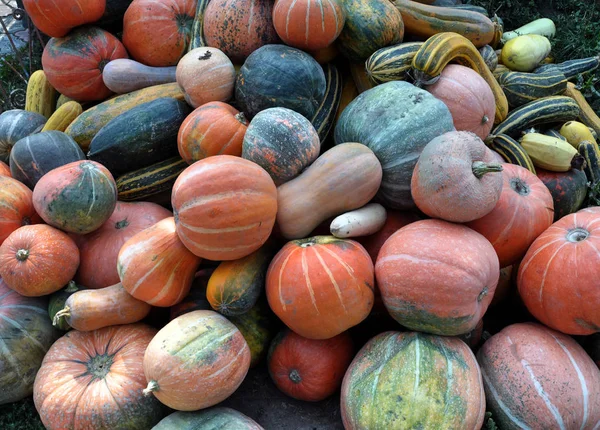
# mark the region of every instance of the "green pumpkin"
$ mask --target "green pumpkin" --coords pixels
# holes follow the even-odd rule
[[[38,113],[17,109],[8,110],[0,114],[0,161],[4,162],[8,164],[11,151],[16,142],[30,135],[41,131],[47,120],[44,116]]]
[[[233,409],[225,407],[215,407],[199,411],[191,412],[175,412],[161,420],[152,430],[261,430],[264,428],[247,416]]]

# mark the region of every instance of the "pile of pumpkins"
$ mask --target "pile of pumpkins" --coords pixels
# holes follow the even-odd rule
[[[23,0],[28,15],[39,30],[50,37],[42,56],[43,69],[30,76],[25,109],[2,112],[0,119],[0,405],[31,396],[46,429],[261,429],[264,424],[252,408],[242,412],[226,405],[253,369],[264,367],[282,396],[309,404],[338,396],[340,416],[329,428],[362,429],[482,429],[487,410],[499,428],[599,428],[600,417],[600,211],[587,196],[600,180],[599,119],[571,81],[599,66],[599,57],[554,63],[550,48],[555,25],[545,17],[512,32],[504,32],[502,20],[480,7],[443,2],[402,0]],[[487,310],[523,314],[504,326],[487,326]],[[100,21],[118,25],[111,34]],[[303,417],[291,415],[289,429]]]

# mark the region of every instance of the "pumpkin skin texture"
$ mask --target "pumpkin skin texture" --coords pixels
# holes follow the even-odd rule
[[[476,72],[470,68],[460,65],[450,64],[444,68],[438,81],[434,84],[427,87],[427,91],[444,102],[451,112],[456,130],[461,131],[470,131],[483,140],[487,137],[493,125],[495,116],[495,98],[487,82]]]
[[[554,213],[552,196],[547,188],[540,179],[528,170],[520,166],[511,164],[504,164],[502,173],[503,181],[502,193],[497,204],[491,212],[481,218],[467,224],[468,227],[480,233],[490,241],[497,253],[500,263],[500,267],[506,267],[513,264],[523,257],[534,240],[548,228],[553,222]]]
[[[60,38],[52,38],[45,47],[42,56],[42,66],[48,80],[53,87],[63,95],[77,101],[88,101],[103,100],[113,93],[105,85],[102,78],[102,71],[105,65],[112,60],[122,58],[128,58],[127,52],[121,42],[113,35],[97,27],[82,27],[74,30],[64,37]]]
[[[254,163],[238,157],[227,155],[219,155],[201,160],[186,168],[178,177],[173,187],[172,202],[179,237],[186,247],[197,256],[214,261],[234,260],[245,257],[260,248],[267,240],[273,228],[277,211],[277,191],[274,183],[266,171]]]
[[[519,269],[517,280],[517,286],[521,297],[529,312],[537,319],[550,328],[572,335],[588,335],[600,331],[600,296],[597,282],[600,257],[597,251],[600,247],[600,228],[598,224],[600,214],[588,212],[579,212],[564,217],[552,225],[535,240],[525,255]]]
[[[7,164],[2,161],[0,161],[0,176],[5,176],[12,177],[10,170],[10,168]]]
[[[196,12],[196,0],[175,0],[169,3],[168,8],[164,3],[151,0],[134,0],[125,13],[123,20],[123,42],[127,50],[134,59],[148,66],[160,67],[176,65],[181,58],[187,51],[191,37],[193,20]]]
[[[264,430],[261,426],[253,420],[240,412],[230,408],[224,407],[216,407],[206,410],[191,412],[175,412],[166,417],[151,429],[154,430],[196,430],[203,429],[207,430],[214,429],[249,430]]]
[[[102,165],[93,161],[85,160],[67,164],[54,169],[42,177],[37,183],[33,191],[33,201],[36,211],[46,223],[67,232],[82,234],[90,233],[98,229],[108,219],[115,209],[117,200],[117,188],[112,174]]]
[[[0,162],[9,163],[10,153],[15,143],[21,139],[34,133],[41,131],[47,120],[43,115],[35,112],[30,112],[20,109],[6,110],[0,114]]]
[[[375,267],[377,282],[385,305],[392,317],[406,328],[435,334],[453,336],[463,334],[473,330],[486,311],[493,297],[499,278],[499,265],[498,258],[491,244],[480,234],[464,226],[431,219],[416,222],[400,229],[388,239],[381,249]]]
[[[266,281],[266,293],[269,304],[274,313],[292,330],[301,336],[311,339],[329,339],[358,324],[367,317],[373,305],[374,296],[373,292],[374,278],[372,261],[362,246],[355,241],[336,238],[332,236],[316,236],[310,238],[288,242],[275,256],[268,269]]]
[[[313,118],[325,94],[326,86],[325,74],[321,66],[308,54],[295,48],[276,44],[263,46],[252,53],[243,64],[237,76],[235,91],[235,98],[244,113],[251,119],[260,111],[273,107],[284,107],[295,111],[307,118]],[[285,75],[280,70],[286,70]]]
[[[527,428],[536,429],[556,428],[589,429],[597,428],[600,417],[600,372],[581,346],[570,337],[536,323],[519,323],[508,326],[485,342],[477,355],[483,377],[488,407],[499,427],[508,430]]]
[[[268,366],[270,376],[277,387],[283,392],[291,397],[301,400],[314,402],[323,400],[335,393],[340,387],[345,373],[353,357],[353,341],[347,332],[342,333],[330,339],[322,340],[307,339],[287,329],[278,334],[273,340],[269,351]]]
[[[264,45],[280,43],[280,41],[273,25],[273,2],[269,0],[211,0],[206,9],[204,17],[204,36],[208,45],[221,49],[234,63],[241,63],[252,53]]]
[[[243,114],[230,105],[219,101],[204,104],[193,111],[183,122],[178,132],[178,150],[181,157],[189,164],[211,156],[225,154],[223,155],[241,156],[243,139],[246,132],[248,123]]]
[[[0,338],[2,338],[4,347],[0,353],[0,384],[3,388],[0,394],[0,405],[18,401],[32,394],[34,381],[45,354],[58,336],[58,332],[52,326],[46,312],[47,302],[46,298],[39,298],[25,297],[12,290],[0,278]],[[24,308],[28,312],[23,312]]]
[[[493,210],[501,196],[503,179],[501,173],[503,165],[493,162],[493,154],[477,136],[469,132],[449,132],[434,139],[425,146],[414,169],[411,184],[411,192],[414,202],[420,210],[429,216],[455,222],[466,222],[481,218]]]
[[[269,173],[276,186],[280,185],[296,177],[318,157],[320,152],[320,142],[318,134],[308,119],[294,111],[286,108],[277,107],[264,110],[258,113],[253,119],[247,129],[242,146],[242,157],[256,163]]]
[[[66,233],[44,224],[24,226],[16,230],[5,240],[0,248],[0,275],[8,287],[22,295],[29,297],[44,296],[59,290],[71,280],[75,274],[80,260],[79,252],[75,243]]]
[[[32,195],[32,191],[20,182],[8,176],[0,176],[0,246],[9,235],[22,226],[41,223],[41,219],[37,214],[33,206]]]
[[[250,361],[250,350],[240,331],[223,316],[213,311],[198,310],[181,315],[163,327],[148,346],[144,358],[144,373],[149,384],[145,392],[151,393],[164,404],[171,408],[182,411],[189,411],[207,408],[221,402],[232,394],[239,386],[248,372]]]
[[[60,3],[50,0],[24,0],[23,5],[34,25],[42,32],[51,37],[64,37],[72,28],[97,21],[103,16],[106,8],[106,0],[91,0],[81,1],[73,0],[61,1]]]
[[[578,211],[582,206],[585,200],[587,193],[587,178],[583,170],[571,169],[567,172],[554,172],[545,170],[540,168],[536,168],[536,174],[549,190],[553,198],[554,204],[554,220],[555,222],[567,215]]]
[[[156,399],[143,395],[142,391],[145,384],[142,365],[144,352],[157,330],[144,324],[130,324],[105,328],[89,332],[70,331],[54,343],[45,357],[34,384],[34,403],[44,425],[48,430],[92,428],[96,429],[133,428],[150,428],[163,417],[162,407]]]
[[[169,307],[183,300],[190,288],[201,259],[192,254],[181,242],[176,233],[174,218],[168,217],[158,222],[154,225],[134,235],[124,243],[119,252],[117,262],[117,270],[122,284],[129,294],[136,298],[154,306]]]
[[[413,171],[422,149],[433,139],[447,132],[454,130],[452,116],[445,104],[428,93],[407,82],[399,81],[384,83],[362,93],[351,102],[341,114],[335,128],[334,138],[337,145],[347,142],[359,142],[368,147],[375,153],[383,168],[383,178],[377,197],[386,208],[403,210],[415,208],[410,189],[410,184]]]
[[[372,338],[356,355],[344,377],[341,393],[341,410],[344,427],[348,430],[373,428],[382,429],[414,429],[418,428],[479,430],[482,426],[485,413],[485,398],[481,374],[474,355],[466,344],[458,338],[436,336],[415,332],[403,332],[387,331]]]
[[[307,51],[319,50],[330,46],[340,34],[345,24],[345,13],[339,0],[328,1],[324,0],[313,0],[297,3],[293,0],[276,0],[273,11],[273,22],[276,32],[285,44]]]

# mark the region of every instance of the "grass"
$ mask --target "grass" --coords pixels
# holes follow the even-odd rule
[[[0,429],[5,430],[44,430],[44,427],[35,408],[32,397],[29,397],[19,402],[5,405],[0,405]]]

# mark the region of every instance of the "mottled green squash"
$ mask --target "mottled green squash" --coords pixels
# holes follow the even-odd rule
[[[572,169],[567,172],[553,172],[538,168],[536,170],[538,176],[549,190],[552,196],[554,204],[554,222],[567,215],[577,211],[582,207],[588,191],[586,174],[581,170]]]
[[[230,408],[224,407],[215,407],[206,410],[191,412],[175,412],[160,421],[152,430],[262,430],[263,428],[253,420],[240,412]]]

